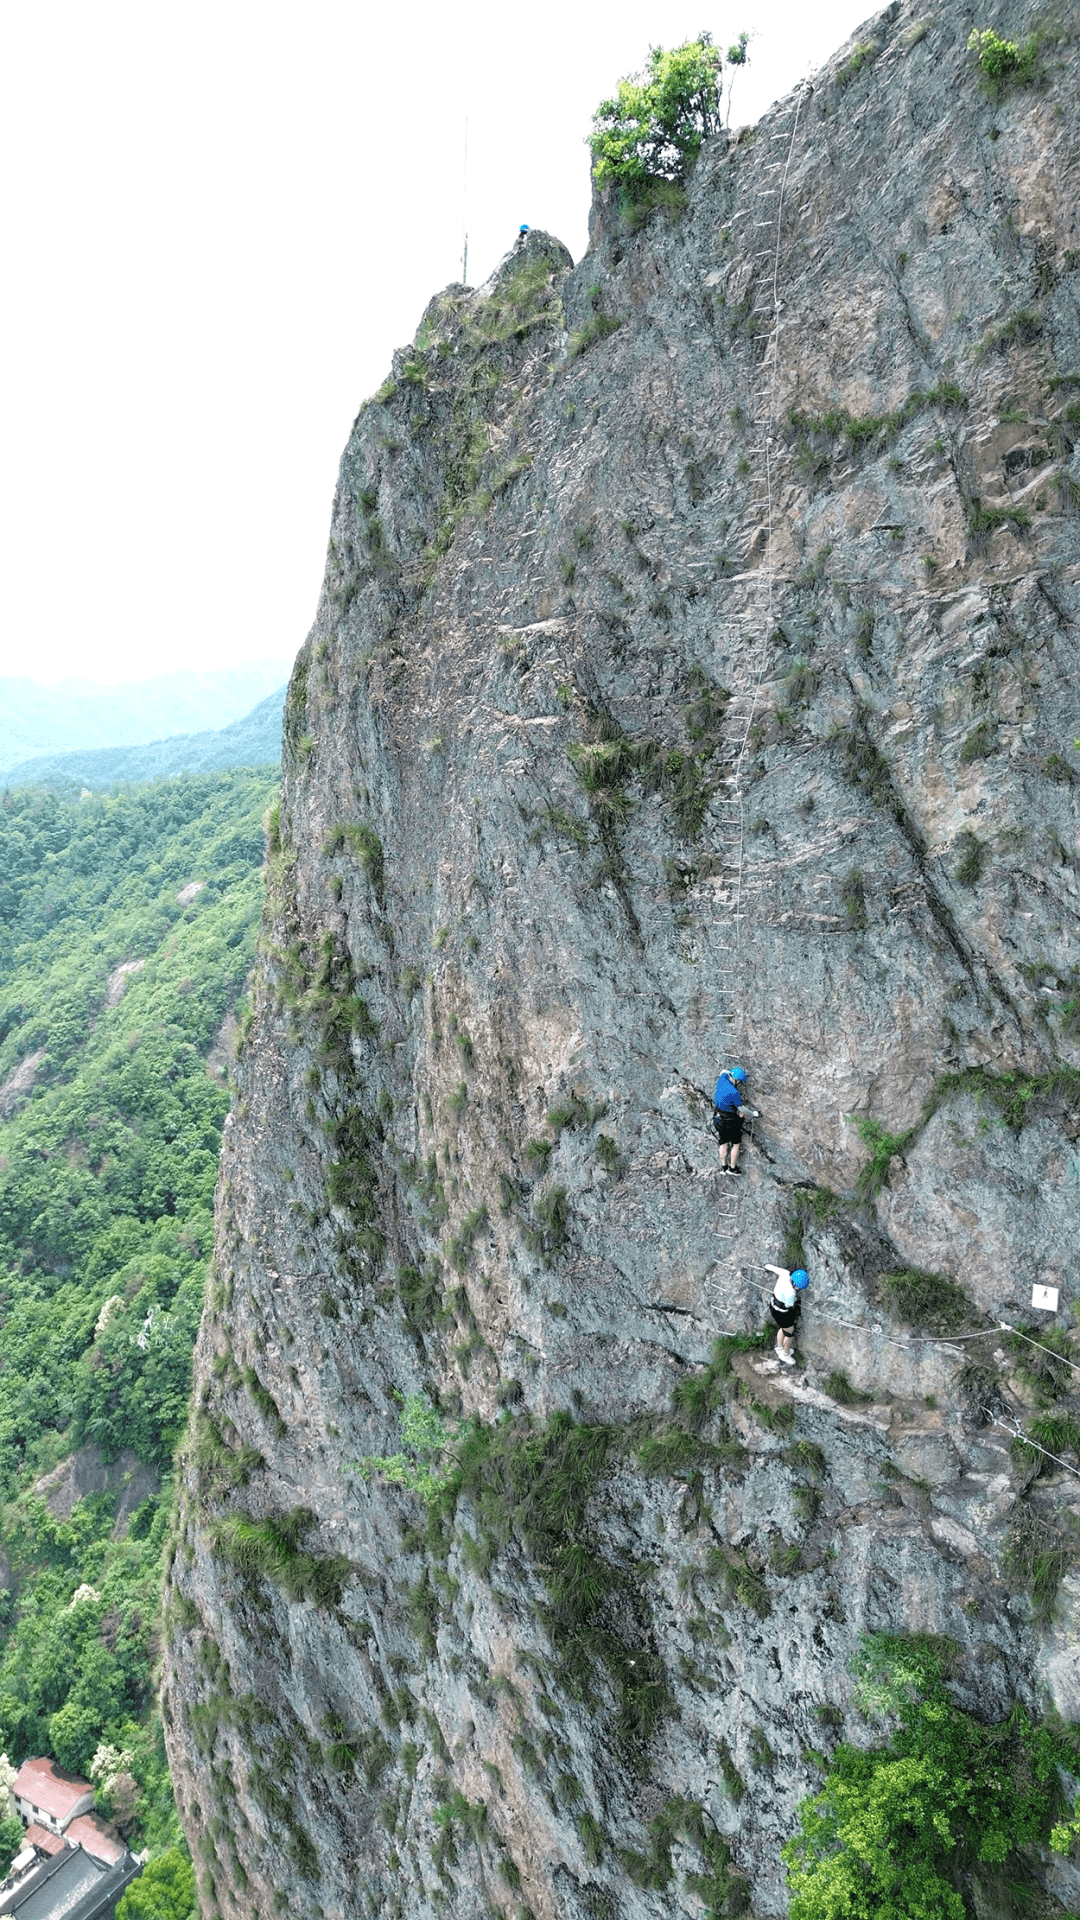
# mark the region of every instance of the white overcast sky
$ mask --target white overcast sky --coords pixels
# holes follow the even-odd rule
[[[558,234],[578,260],[585,248],[589,184],[586,136],[594,107],[621,74],[639,69],[650,44],[674,45],[707,25],[722,44],[751,29],[751,65],[737,76],[732,124],[753,120],[875,11],[865,0],[761,0],[718,15],[697,0],[621,0],[605,8],[553,0],[538,8],[465,0],[455,6],[261,0],[12,0],[0,22],[0,247],[7,285],[0,307],[0,674],[112,682],[296,653],[316,609],[337,462],[359,402],[384,378],[392,349],[410,339],[429,296],[461,273],[464,127],[468,118],[469,282],[482,282],[525,221]]]

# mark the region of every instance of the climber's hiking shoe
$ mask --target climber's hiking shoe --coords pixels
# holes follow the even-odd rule
[[[725,1174],[732,1176],[740,1175],[742,1170],[736,1166],[729,1166],[722,1169]]]
[[[793,1368],[796,1364],[795,1358],[777,1349],[777,1357],[782,1364]]]

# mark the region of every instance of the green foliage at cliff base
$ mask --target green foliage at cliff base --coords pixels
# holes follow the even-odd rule
[[[1017,1879],[1022,1853],[1047,1839],[1063,1801],[1058,1768],[1077,1764],[1072,1744],[1055,1728],[1034,1726],[1018,1705],[1002,1723],[990,1727],[957,1707],[944,1684],[950,1648],[939,1640],[878,1634],[867,1637],[856,1663],[860,1703],[868,1714],[895,1713],[899,1724],[887,1743],[866,1750],[842,1743],[832,1755],[824,1788],[799,1808],[800,1832],[783,1850],[791,1895],[790,1920],[967,1920],[975,1881],[983,1897]]]
[[[148,1863],[143,1872],[122,1897],[116,1909],[116,1920],[190,1920],[195,1920],[196,1910],[194,1870],[180,1848],[173,1847]]]

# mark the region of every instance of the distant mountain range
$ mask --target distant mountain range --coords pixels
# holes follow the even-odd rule
[[[10,781],[17,766],[20,781],[27,779],[26,763],[86,749],[115,749],[224,729],[251,716],[251,709],[271,696],[288,678],[291,660],[277,657],[254,660],[211,673],[179,672],[159,675],[140,682],[109,686],[73,679],[48,687],[26,678],[0,678],[0,781]],[[145,778],[151,774],[129,773],[122,778]]]
[[[85,790],[100,791],[128,783],[184,774],[217,771],[244,766],[253,767],[275,763],[280,759],[282,718],[286,688],[283,684],[245,715],[220,729],[171,736],[145,745],[94,747],[27,758],[0,773],[0,784],[10,787],[33,785],[48,786],[65,795]]]

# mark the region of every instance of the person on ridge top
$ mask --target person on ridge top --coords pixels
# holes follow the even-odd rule
[[[795,1366],[795,1336],[801,1308],[801,1294],[809,1286],[809,1275],[801,1268],[789,1271],[766,1262],[764,1270],[777,1276],[772,1298],[769,1303],[770,1312],[777,1327],[776,1352],[780,1361],[787,1366]]]
[[[741,1103],[747,1076],[744,1068],[737,1066],[720,1072],[714,1095],[712,1124],[717,1137],[721,1173],[733,1175],[741,1173],[738,1162],[742,1133],[742,1117],[755,1114],[755,1110]]]

